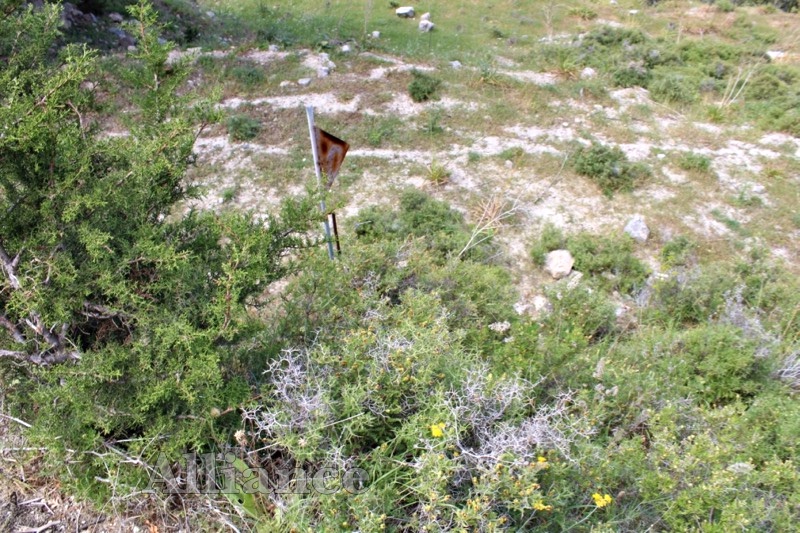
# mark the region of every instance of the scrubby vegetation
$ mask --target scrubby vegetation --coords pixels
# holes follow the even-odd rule
[[[588,147],[582,146],[577,149],[573,158],[573,163],[577,173],[588,177],[595,181],[606,196],[613,196],[614,192],[630,191],[650,173],[649,169],[644,165],[630,162],[619,147],[610,147],[594,142]]]
[[[438,79],[416,70],[412,71],[413,78],[408,88],[409,93],[413,101],[418,102],[423,102],[435,98],[442,82]]]
[[[18,487],[17,466],[36,464],[36,481],[118,513],[139,517],[150,530],[331,531],[792,531],[800,521],[798,457],[800,437],[800,293],[798,279],[748,227],[717,207],[709,212],[733,232],[723,244],[668,231],[639,244],[618,228],[576,231],[567,212],[560,227],[545,223],[512,266],[503,239],[529,221],[518,200],[505,203],[476,186],[474,206],[452,203],[449,167],[434,159],[394,194],[388,186],[340,225],[343,251],[331,262],[318,238],[319,195],[284,196],[272,215],[186,207],[198,194],[187,178],[197,135],[212,128],[221,144],[273,135],[286,143],[284,108],[265,115],[223,115],[212,79],[250,92],[279,81],[269,71],[240,59],[224,65],[208,55],[197,60],[205,84],[189,82],[189,60],[171,60],[151,7],[142,1],[129,9],[137,49],[111,60],[80,46],[60,47],[58,5],[35,8],[0,0],[0,329],[0,472]],[[470,83],[497,96],[496,108],[479,108],[480,117],[515,115],[505,100],[518,98],[526,110],[542,110],[545,96],[609,99],[604,85],[647,87],[659,102],[690,113],[727,95],[749,116],[791,132],[796,126],[797,74],[792,66],[767,64],[762,55],[772,33],[732,17],[729,31],[750,36],[739,45],[651,37],[642,29],[596,27],[577,42],[550,42],[536,61],[549,62],[565,79],[587,65],[597,69],[602,81],[582,80],[569,88],[517,86],[517,81],[467,72]],[[631,161],[613,142],[569,145],[538,159],[522,146],[459,154],[468,165],[502,173],[506,161],[539,177],[554,166],[548,193],[567,172],[576,183],[594,180],[603,194],[593,206],[641,200],[626,194],[656,178],[648,164]],[[240,23],[261,44],[310,44],[327,51],[363,29],[361,21],[293,12],[260,3],[253,18]],[[404,130],[406,118],[340,115],[349,141],[382,148],[403,137],[431,144],[451,142],[450,122],[463,112],[432,109]],[[693,177],[713,178],[710,150],[667,150],[658,154]],[[393,74],[418,103],[452,87],[449,69],[441,81],[420,72]],[[576,274],[555,282],[541,272],[546,254],[557,248],[571,251]],[[542,296],[539,307],[519,313],[520,271]],[[746,212],[768,205],[744,188],[730,203]],[[572,21],[593,22],[604,5],[563,10]],[[292,147],[286,174],[296,178],[308,155]],[[227,181],[220,198],[227,206],[245,191]],[[13,470],[7,469],[5,439],[15,438]],[[332,189],[325,199],[338,210],[345,194]],[[735,78],[741,62],[753,62],[753,76]],[[505,26],[492,37],[514,46]],[[385,167],[357,161],[380,176]],[[357,59],[330,51],[339,64]],[[270,175],[273,161],[252,168]],[[794,170],[764,167],[777,176]],[[213,473],[207,461],[228,465]]]

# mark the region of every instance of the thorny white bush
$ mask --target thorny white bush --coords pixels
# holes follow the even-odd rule
[[[725,307],[719,319],[719,323],[730,325],[740,329],[744,338],[754,341],[756,345],[755,356],[761,358],[770,356],[781,340],[775,335],[765,330],[757,310],[747,306],[744,301],[743,294],[744,287],[740,285],[735,290],[729,291],[724,294]]]
[[[800,389],[800,351],[793,353],[786,357],[781,368],[774,373],[776,377],[788,383],[792,387],[796,389]]]
[[[572,395],[568,393],[561,395],[554,404],[538,407],[533,415],[519,417],[530,404],[534,384],[516,377],[493,379],[488,365],[482,364],[468,372],[461,388],[451,391],[447,401],[452,418],[460,425],[466,426],[465,438],[460,436],[456,439],[456,445],[469,466],[481,470],[488,470],[501,463],[506,463],[510,466],[525,466],[544,450],[556,450],[563,456],[569,459],[570,444],[577,437],[587,437],[592,431],[579,420],[570,417],[568,407],[572,400]]]
[[[307,352],[303,350],[289,349],[283,351],[280,357],[271,363],[265,372],[270,378],[272,389],[270,401],[257,407],[244,412],[244,418],[255,426],[257,435],[266,438],[275,438],[285,436],[292,432],[301,432],[306,429],[315,421],[328,418],[330,407],[326,400],[324,382],[327,371],[324,367],[311,364]]]

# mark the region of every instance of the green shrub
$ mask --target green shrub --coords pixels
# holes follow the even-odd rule
[[[778,78],[775,74],[768,72],[763,72],[756,75],[747,85],[744,92],[747,98],[755,100],[770,100],[786,96],[788,95],[790,89],[786,82]]]
[[[686,266],[690,261],[693,253],[697,246],[692,240],[682,235],[672,239],[664,245],[661,251],[661,259],[666,267]]]
[[[582,40],[582,46],[587,49],[597,52],[602,52],[604,48],[619,48],[644,43],[647,39],[644,33],[639,30],[620,27],[613,27],[608,25],[604,25],[599,28],[594,29],[585,35]]]
[[[688,104],[696,101],[699,95],[699,81],[694,75],[663,69],[656,69],[653,74],[653,78],[648,86],[652,96],[657,100],[668,103],[684,104]]]
[[[244,63],[239,63],[231,69],[230,74],[234,79],[247,88],[252,88],[256,86],[261,85],[266,81],[266,74],[263,68],[256,64]]]
[[[632,87],[636,86],[647,87],[651,79],[651,75],[650,70],[640,63],[632,62],[626,67],[615,71],[613,77],[614,85],[621,87]]]
[[[416,70],[412,71],[412,80],[408,87],[409,94],[414,102],[422,102],[434,99],[442,83],[439,79],[433,77]]]
[[[97,56],[80,47],[66,47],[56,55],[60,6],[47,4],[41,9],[6,10],[0,20],[0,93],[3,104],[0,114],[0,173],[3,177],[0,207],[13,215],[0,221],[2,260],[25,281],[18,285],[13,274],[0,276],[0,305],[4,323],[0,364],[0,388],[4,407],[32,424],[24,439],[41,449],[47,478],[103,502],[146,487],[149,459],[163,451],[173,462],[189,451],[208,448],[231,428],[231,418],[213,415],[246,400],[250,393],[247,376],[261,373],[263,361],[250,368],[251,352],[244,339],[264,328],[253,321],[249,302],[271,282],[286,274],[285,250],[303,246],[312,203],[288,202],[282,216],[257,221],[245,214],[184,213],[175,206],[187,197],[186,173],[196,137],[212,115],[188,108],[188,101],[210,110],[214,104],[186,91],[187,65],[166,63],[172,45],[162,42],[153,7],[143,2],[131,8],[138,49],[120,63],[124,77],[107,76],[125,92],[128,136],[110,137],[84,124],[79,116],[91,113],[82,84],[98,75]],[[49,168],[46,177],[34,169]]]
[[[735,284],[735,279],[720,269],[705,270],[698,268],[687,270],[682,270],[666,279],[655,282],[650,303],[650,311],[657,320],[669,323],[673,322],[677,324],[692,323],[701,323],[707,321],[718,313],[724,302],[724,293],[732,289]]]
[[[365,125],[367,129],[366,134],[366,140],[369,145],[374,147],[378,147],[382,145],[386,142],[394,139],[398,136],[398,132],[403,129],[403,124],[401,120],[396,117],[367,117]]]
[[[737,7],[729,0],[717,0],[715,4],[718,10],[724,13],[729,13],[734,11]]]
[[[674,347],[673,357],[678,365],[688,365],[684,378],[689,391],[708,404],[717,405],[752,396],[758,391],[768,375],[762,361],[756,358],[754,342],[745,339],[738,328],[725,325],[709,325],[690,330],[680,338]]]
[[[261,132],[261,125],[259,121],[247,115],[241,114],[230,116],[226,121],[226,125],[230,138],[235,141],[246,141],[254,138]]]
[[[645,265],[633,255],[634,241],[626,235],[614,236],[604,236],[582,233],[565,237],[561,231],[551,224],[547,224],[532,247],[531,254],[534,263],[540,266],[544,265],[546,256],[550,251],[567,248],[575,260],[574,269],[589,277],[595,285],[609,291],[618,291],[630,294],[642,286],[649,272]]]
[[[613,332],[615,328],[615,308],[606,295],[599,291],[592,290],[584,285],[570,290],[551,289],[548,293],[553,309],[542,321],[542,339],[552,348],[543,350],[548,358],[545,368],[555,371],[570,357],[574,357],[581,349]]]
[[[571,15],[587,21],[596,19],[598,17],[598,13],[589,8],[584,6],[577,6],[569,8],[569,14]]]
[[[608,290],[631,294],[642,286],[649,273],[647,267],[633,255],[634,242],[628,235],[614,236],[597,236],[584,233],[570,237],[567,241],[567,247],[575,259],[574,269],[592,277],[599,286]]]
[[[679,157],[677,163],[680,168],[687,171],[693,171],[705,173],[710,170],[711,163],[711,159],[707,156],[693,152],[683,152]]]
[[[532,247],[531,254],[534,263],[538,266],[543,266],[545,263],[546,255],[552,251],[566,247],[566,240],[561,230],[549,222],[544,227],[538,239]]]
[[[451,208],[447,203],[437,200],[417,189],[410,188],[401,192],[399,210],[393,211],[386,208],[373,206],[362,210],[359,214],[355,235],[366,242],[376,242],[382,240],[394,240],[402,242],[411,236],[421,239],[425,246],[435,253],[437,260],[442,261],[450,255],[459,253],[470,239],[471,229],[464,221],[461,213]],[[470,258],[485,257],[491,246],[490,238],[471,250],[465,255]]]
[[[576,152],[573,158],[573,163],[577,173],[589,177],[598,184],[605,195],[611,197],[615,192],[632,190],[636,184],[650,175],[649,169],[641,164],[631,163],[618,147],[608,147],[594,141],[590,147],[580,147]]]

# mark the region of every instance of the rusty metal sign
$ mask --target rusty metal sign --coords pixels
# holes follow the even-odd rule
[[[326,188],[330,189],[338,173],[344,158],[349,148],[349,144],[342,140],[334,136],[315,126],[314,126],[317,147],[318,163],[321,170],[327,178]]]

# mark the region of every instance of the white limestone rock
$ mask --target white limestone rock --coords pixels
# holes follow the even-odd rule
[[[574,259],[569,251],[561,249],[553,251],[547,254],[544,269],[549,274],[555,279],[560,279],[569,275],[574,264]]]

